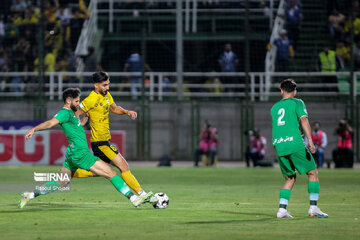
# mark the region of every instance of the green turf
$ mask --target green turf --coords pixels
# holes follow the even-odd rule
[[[283,181],[279,169],[201,168],[133,168],[132,171],[146,190],[167,193],[170,198],[170,206],[164,210],[157,210],[148,205],[143,205],[140,209],[136,209],[105,180],[100,178],[74,179],[72,185],[72,193],[56,193],[39,197],[31,202],[22,211],[16,207],[20,194],[12,193],[1,193],[0,204],[0,239],[119,239],[262,239],[266,240],[277,239],[327,239],[360,239],[360,170],[320,170],[321,189],[319,207],[330,215],[328,219],[307,218],[308,198],[306,176],[300,176],[292,193],[289,208],[295,219],[276,219],[279,190]],[[0,184],[11,184],[33,183],[33,172],[47,172],[56,171],[59,167],[0,167]]]

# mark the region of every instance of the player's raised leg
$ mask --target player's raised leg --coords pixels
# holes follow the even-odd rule
[[[310,207],[308,213],[309,217],[328,218],[328,214],[327,214],[323,212],[317,207],[317,203],[319,199],[320,186],[319,183],[318,174],[317,169],[310,171],[307,173],[309,182],[308,183],[308,189],[310,201]]]
[[[135,207],[137,207],[143,203],[149,200],[150,196],[137,196],[132,193],[129,187],[123,180],[120,176],[118,176],[114,170],[102,160],[98,160],[100,161],[96,161],[90,168],[90,171],[96,174],[97,175],[107,178],[113,185],[116,189],[130,200]]]
[[[296,179],[296,175],[294,174],[295,175],[286,176],[285,178],[285,182],[281,190],[280,191],[280,195],[279,208],[277,214],[277,218],[293,218],[289,212],[287,211],[287,207],[290,200],[291,195],[291,191],[295,183]]]
[[[139,183],[135,177],[131,172],[129,168],[128,164],[124,157],[119,153],[112,159],[111,163],[115,166],[121,171],[121,175],[126,184],[132,189],[140,196],[147,198],[145,199],[149,199],[150,203],[153,203],[153,201],[157,201],[157,198],[150,198],[154,195],[151,191],[147,193],[142,189]]]
[[[25,192],[23,193],[19,202],[19,207],[22,208],[31,200],[41,195],[45,195],[56,191],[61,187],[67,186],[70,182],[71,181],[62,181],[64,182],[59,181],[59,182],[54,181],[52,182],[47,182],[41,186],[34,190],[30,192]],[[71,180],[72,172],[67,168],[63,166],[60,172],[68,174],[70,180]]]

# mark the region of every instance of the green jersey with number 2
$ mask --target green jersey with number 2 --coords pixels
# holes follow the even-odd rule
[[[299,121],[302,116],[308,116],[306,108],[304,103],[301,99],[291,98],[286,98],[278,102],[273,106],[271,110],[272,124],[272,142],[278,156],[283,156],[291,154],[304,149],[305,145],[300,131],[299,125]]]

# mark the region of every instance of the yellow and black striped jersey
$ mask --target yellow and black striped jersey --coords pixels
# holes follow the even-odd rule
[[[109,92],[104,96],[93,91],[81,102],[80,107],[84,112],[89,113],[90,117],[89,120],[91,128],[91,142],[106,141],[110,140],[111,138],[109,124],[109,111],[110,107],[114,102],[112,97]]]

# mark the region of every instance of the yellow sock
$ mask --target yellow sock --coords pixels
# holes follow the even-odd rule
[[[78,168],[80,169],[77,169],[73,177],[76,178],[80,178],[93,177],[93,173],[90,171],[89,171],[82,169]]]
[[[131,170],[124,172],[121,175],[126,184],[137,193],[138,193],[143,189],[140,186],[140,185],[136,179],[130,171]]]

